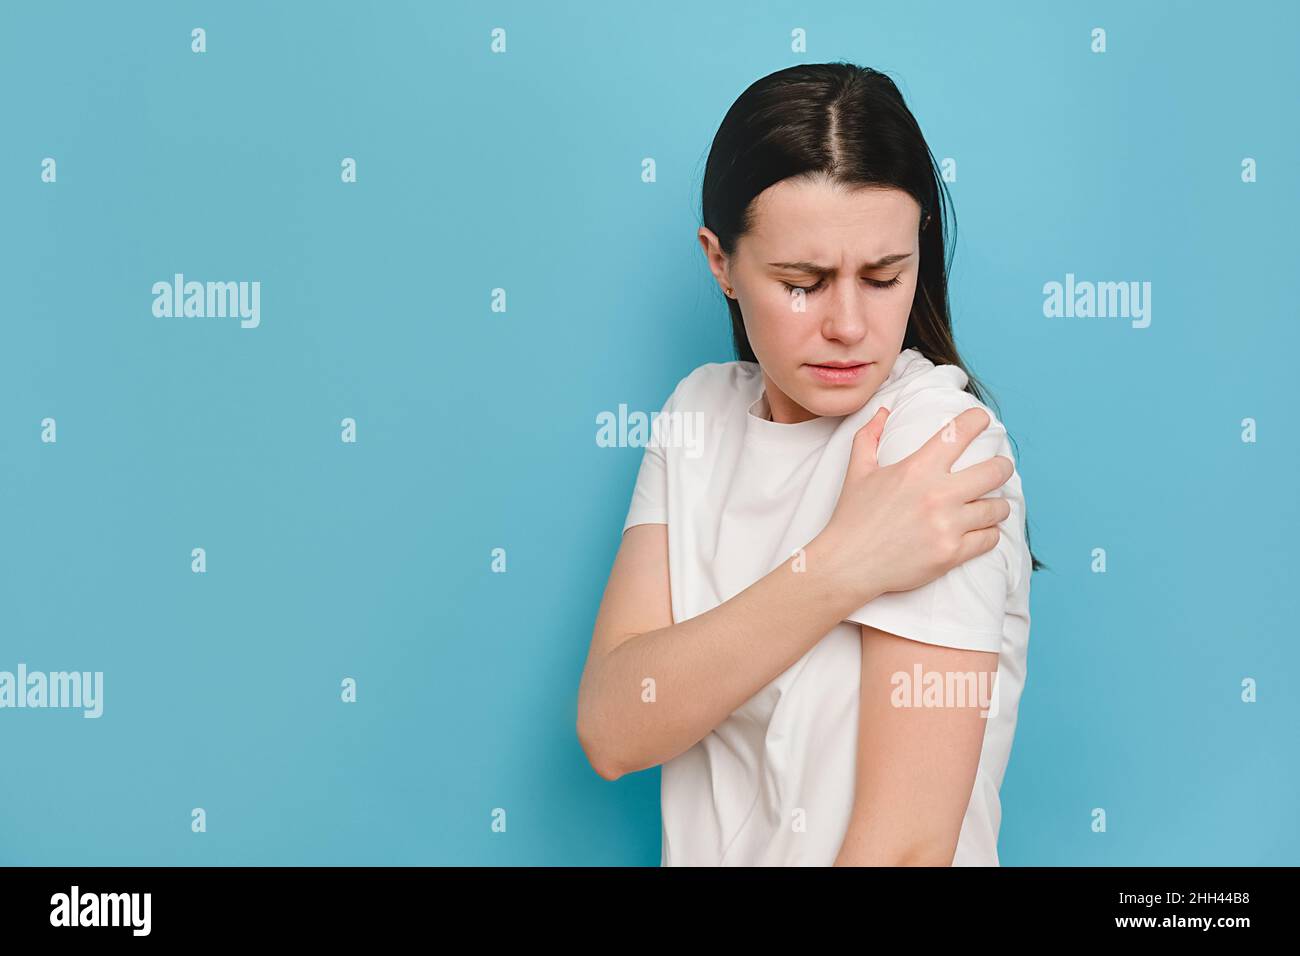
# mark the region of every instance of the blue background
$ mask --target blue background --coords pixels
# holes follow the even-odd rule
[[[695,240],[703,161],[724,111],[753,79],[794,63],[849,59],[893,75],[938,157],[958,160],[953,318],[963,357],[993,392],[1018,448],[1035,553],[1053,568],[1033,576],[1029,676],[1003,799],[1002,864],[1298,864],[1297,440],[1294,363],[1300,353],[1290,233],[1297,216],[1297,5],[1266,2],[1237,17],[1228,4],[680,3],[42,3],[0,9],[0,258],[5,301],[0,366],[0,670],[103,670],[106,708],[98,721],[69,710],[0,710],[0,864],[658,864],[658,770],[604,782],[588,766],[574,733],[577,682],[642,451],[595,444],[601,410],[657,410],[678,380],[701,362],[732,360],[727,313]],[[178,272],[194,280],[260,280],[262,320],[154,318],[151,285]],[[1042,285],[1070,272],[1082,280],[1152,281],[1152,320],[1044,318]],[[358,703],[339,703],[342,677],[359,680]],[[339,441],[341,418],[358,419],[358,443]],[[1107,29],[1108,53],[1089,52],[1092,27]],[[58,444],[38,440],[44,417],[58,419]],[[190,548],[207,549],[207,574],[190,572]],[[358,183],[340,182],[341,158],[357,159]],[[492,28],[507,29],[507,54],[489,52]],[[1242,678],[1259,681],[1258,703],[1240,702]],[[494,547],[508,549],[508,573],[490,573]],[[808,53],[789,52],[793,28],[807,29]],[[1242,418],[1258,420],[1258,443],[1240,441]],[[1258,183],[1240,181],[1244,156],[1258,160]],[[206,809],[208,832],[191,833],[191,808]],[[1090,572],[1094,547],[1107,549],[1108,573]],[[492,288],[507,289],[508,312],[490,311]],[[194,26],[207,29],[207,53],[190,52]],[[57,159],[57,183],[40,182],[45,156]],[[1092,808],[1106,808],[1107,833],[1090,830]],[[656,159],[658,182],[640,181],[645,156]],[[508,832],[491,832],[495,807],[507,809]]]

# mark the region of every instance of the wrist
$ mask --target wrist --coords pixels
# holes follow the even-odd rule
[[[846,614],[853,612],[885,592],[879,573],[868,564],[853,559],[854,549],[845,547],[833,531],[823,530],[805,547],[808,569],[818,574],[831,595],[831,599]]]

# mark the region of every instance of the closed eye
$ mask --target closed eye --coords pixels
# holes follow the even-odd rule
[[[792,294],[797,290],[802,291],[806,294],[812,294],[823,288],[825,284],[824,278],[813,285],[807,287],[795,285],[782,281],[781,284]],[[864,279],[871,287],[884,289],[896,286],[901,283],[901,273],[889,280],[877,280],[868,278]]]

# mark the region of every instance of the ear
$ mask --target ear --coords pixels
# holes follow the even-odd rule
[[[698,232],[698,238],[710,269],[715,278],[724,290],[731,287],[728,275],[729,270],[728,257],[722,250],[720,243],[716,235],[706,227],[701,226]]]

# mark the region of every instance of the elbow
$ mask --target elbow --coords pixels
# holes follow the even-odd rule
[[[837,867],[852,866],[891,867],[950,867],[955,854],[955,841],[941,837],[930,840],[921,839],[903,843],[892,843],[886,839],[864,836],[846,840],[832,865]]]
[[[901,852],[866,860],[855,860],[842,855],[836,858],[832,865],[836,867],[873,867],[896,868],[925,867],[951,867],[951,855],[946,858],[938,855],[928,855],[920,853]]]
[[[584,720],[584,715],[580,709],[576,728],[576,732],[583,751],[594,771],[603,779],[609,781],[614,781],[623,776],[623,772],[616,763],[591,733],[588,720]]]
[[[904,852],[898,862],[892,865],[904,867],[950,867],[955,854],[955,848],[951,846],[929,845],[931,846],[918,846],[910,848]]]

